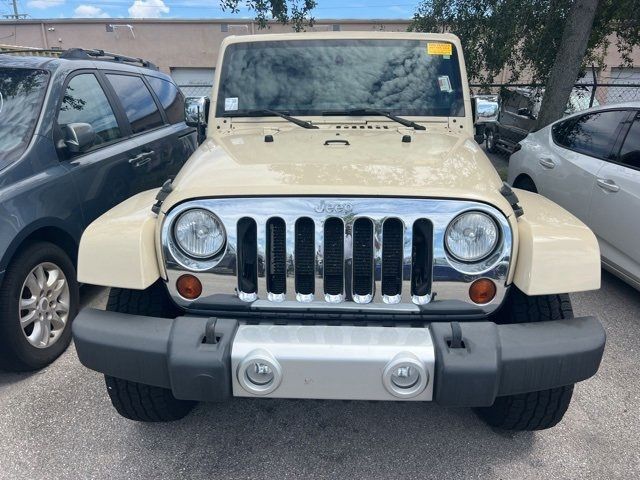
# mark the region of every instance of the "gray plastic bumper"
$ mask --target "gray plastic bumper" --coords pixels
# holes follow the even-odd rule
[[[452,323],[432,323],[428,328],[266,325],[239,325],[238,320],[200,317],[156,318],[86,309],[79,314],[73,325],[74,340],[80,361],[87,367],[114,377],[170,389],[177,398],[204,401],[221,401],[233,396],[410,400],[434,400],[440,404],[454,406],[490,406],[498,396],[548,389],[585,380],[596,373],[604,351],[605,334],[600,322],[593,317],[514,325],[496,325],[491,322],[465,322],[459,324],[461,336],[452,342]],[[394,393],[389,381],[390,368],[408,362],[422,374],[420,386],[407,395]],[[276,388],[252,389],[246,380],[244,369],[255,359],[278,375]]]

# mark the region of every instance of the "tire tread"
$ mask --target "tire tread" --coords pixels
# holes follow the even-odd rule
[[[108,393],[113,406],[120,415],[131,420],[143,422],[166,422],[178,420],[185,417],[191,410],[195,406],[196,402],[176,399],[168,389],[141,384],[105,375],[105,381]]]
[[[164,388],[146,385],[105,375],[107,390],[113,406],[120,415],[131,420],[143,422],[166,422],[180,419],[188,414],[197,402],[176,399],[170,390]],[[134,315],[174,318],[182,313],[169,298],[165,287],[160,280],[143,291],[117,288],[111,288],[107,304],[107,310]]]
[[[506,396],[497,398],[492,406],[475,409],[480,417],[490,425],[499,429],[526,431],[547,429],[556,425],[561,421],[569,406],[572,396],[574,384],[546,390]],[[526,323],[574,318],[570,297],[566,294],[534,296],[528,296],[513,286],[504,307],[496,319],[496,323]]]

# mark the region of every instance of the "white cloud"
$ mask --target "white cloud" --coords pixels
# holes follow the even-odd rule
[[[90,5],[86,5],[82,4],[75,8],[73,15],[74,18],[108,18],[111,16],[106,12],[101,9],[101,8]]]
[[[35,9],[46,9],[59,6],[65,3],[65,0],[31,0],[27,2],[27,7]]]
[[[170,10],[163,0],[135,0],[131,7],[128,8],[129,15],[133,18],[158,18],[163,14],[167,14]]]

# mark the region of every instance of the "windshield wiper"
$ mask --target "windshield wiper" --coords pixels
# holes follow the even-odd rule
[[[416,130],[426,130],[426,127],[410,120],[405,119],[392,114],[384,110],[367,108],[355,108],[357,109],[352,109],[323,112],[323,115],[328,116],[333,115],[337,116],[341,115],[352,116],[377,115],[383,116],[392,120],[405,126],[414,128]]]
[[[269,115],[276,116],[280,117],[297,125],[304,128],[311,129],[318,129],[319,127],[315,125],[308,121],[306,121],[290,116],[286,113],[274,110],[268,109],[260,109],[256,110],[239,111],[229,112],[225,112],[222,116],[229,117],[253,117]]]

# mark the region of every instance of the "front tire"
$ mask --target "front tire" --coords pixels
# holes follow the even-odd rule
[[[179,400],[175,398],[170,390],[120,379],[105,375],[106,388],[113,406],[120,415],[130,420],[142,422],[167,422],[174,421],[184,418],[193,408],[197,402]]]
[[[144,422],[167,422],[182,419],[193,409],[197,402],[176,399],[170,390],[164,388],[146,385],[105,375],[105,380],[108,393],[113,406],[120,415],[130,420]],[[107,310],[134,315],[149,316],[165,318],[174,318],[182,313],[168,297],[166,289],[160,280],[143,291],[115,288],[111,289],[107,306]]]
[[[492,406],[488,407],[477,408],[476,413],[487,423],[493,427],[508,430],[527,431],[547,429],[557,425],[563,418],[569,406],[572,396],[574,384],[541,391],[498,397]],[[556,320],[573,318],[573,310],[568,294],[535,296],[528,296],[512,285],[509,296],[503,308],[496,318],[496,323],[523,323]]]
[[[551,428],[561,421],[569,406],[572,396],[574,386],[570,385],[552,389],[502,397],[498,397],[491,407],[480,408],[476,411],[482,419],[491,426],[499,429],[521,431],[533,431]]]
[[[71,324],[77,313],[79,301],[79,291],[74,264],[64,250],[53,244],[46,242],[35,242],[26,246],[13,258],[8,267],[0,291],[0,368],[13,371],[28,371],[40,369],[51,363],[64,352],[71,340]]]

